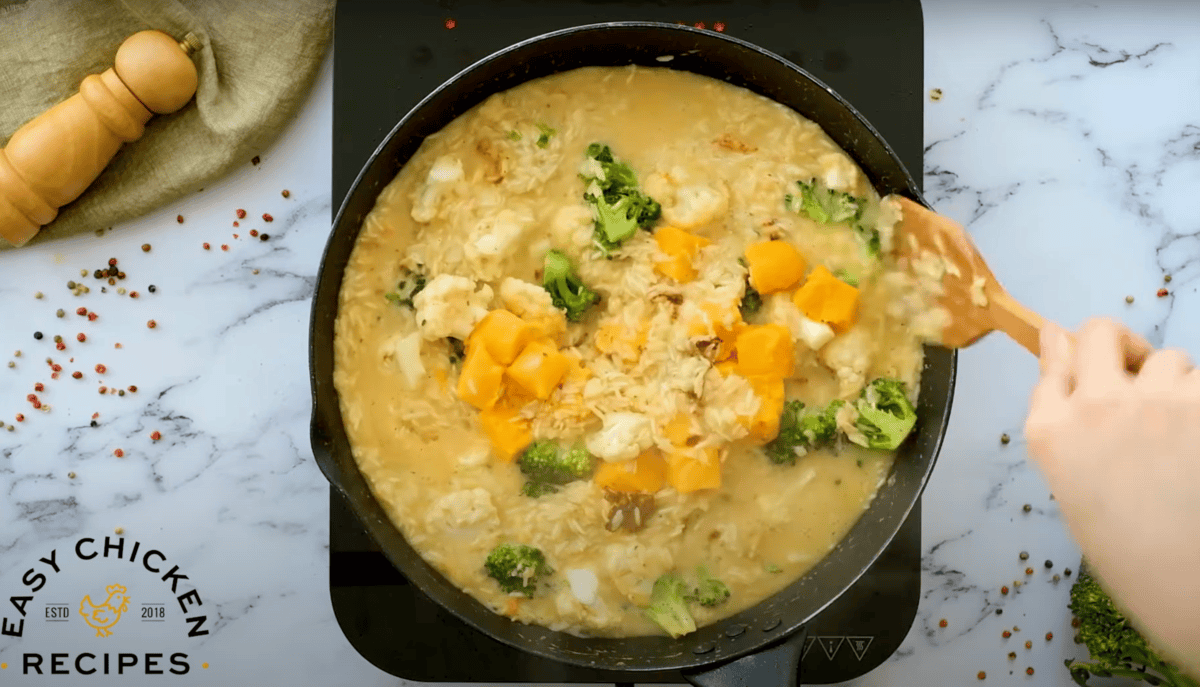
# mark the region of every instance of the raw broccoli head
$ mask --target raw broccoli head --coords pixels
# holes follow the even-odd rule
[[[593,143],[588,148],[586,154],[588,159],[580,176],[587,186],[583,197],[595,206],[596,214],[594,233],[594,242],[603,254],[607,256],[635,233],[638,227],[648,230],[661,216],[661,206],[656,200],[638,190],[636,174],[627,163],[616,162],[607,144]]]
[[[543,287],[550,293],[554,306],[565,311],[567,319],[576,322],[580,321],[588,309],[600,300],[599,294],[584,285],[569,257],[560,250],[552,249],[545,254],[543,268]]]
[[[1089,677],[1127,677],[1170,687],[1196,687],[1198,683],[1185,676],[1160,658],[1117,608],[1095,578],[1082,568],[1071,590],[1069,608],[1079,621],[1078,638],[1088,649],[1092,662],[1086,663],[1069,659],[1065,661],[1073,679],[1077,684],[1086,686]]]
[[[507,593],[520,592],[526,596],[532,598],[539,578],[553,573],[540,550],[526,545],[505,543],[498,546],[489,554],[485,562],[485,567],[489,575],[498,582],[502,590]]]
[[[535,442],[521,454],[517,462],[520,469],[531,481],[546,484],[560,485],[590,477],[595,467],[595,459],[582,444],[566,449],[560,447],[556,442],[549,440],[540,440]]]
[[[385,297],[388,301],[398,305],[403,305],[410,308],[414,307],[413,298],[426,287],[427,279],[423,273],[406,268],[402,268],[396,289],[392,292],[386,293]]]
[[[809,182],[797,181],[800,191],[800,196],[791,195],[785,196],[785,201],[789,209],[804,215],[819,223],[826,224],[834,224],[856,220],[860,215],[865,202],[847,193],[827,188],[815,178]]]
[[[541,482],[531,481],[527,481],[522,487],[521,494],[530,498],[538,498],[544,495],[554,493],[558,491],[559,487],[558,485]]]
[[[696,625],[687,604],[690,589],[682,577],[674,573],[668,573],[659,577],[652,587],[650,607],[645,611],[646,616],[674,638],[696,631]]]
[[[867,448],[885,450],[895,450],[911,432],[916,422],[916,410],[908,399],[904,383],[898,380],[886,378],[879,378],[867,385],[855,405],[858,415],[855,425],[865,438],[865,443],[856,441]]]
[[[638,227],[638,221],[634,205],[629,196],[621,196],[612,204],[604,197],[593,199],[596,215],[593,238],[595,243],[606,256],[619,248],[623,242],[634,235]]]
[[[629,164],[616,162],[608,145],[593,143],[587,147],[586,156],[596,162],[591,167],[592,174],[582,175],[586,184],[595,181],[605,196],[618,195],[629,189],[637,189],[637,176]],[[617,200],[614,196],[609,200]]]
[[[713,607],[726,601],[732,595],[729,587],[722,581],[712,576],[706,568],[702,566],[698,570],[698,584],[690,598],[705,607]]]
[[[768,443],[764,448],[771,461],[778,464],[794,464],[797,457],[805,452],[822,448],[833,440],[837,432],[836,414],[844,402],[836,399],[824,408],[812,409],[805,413],[805,405],[799,401],[786,401],[780,420],[779,431],[775,439]]]

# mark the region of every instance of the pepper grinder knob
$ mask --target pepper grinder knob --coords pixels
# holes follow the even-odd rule
[[[76,199],[97,178],[123,144],[140,138],[151,115],[175,112],[189,102],[197,89],[197,72],[190,55],[202,45],[195,35],[189,33],[181,43],[162,32],[150,30],[131,35],[118,49],[113,68],[84,78],[78,92],[19,128],[0,152],[0,236],[19,247],[57,216],[59,208]]]

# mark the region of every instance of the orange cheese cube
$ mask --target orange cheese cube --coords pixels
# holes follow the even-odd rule
[[[775,376],[754,376],[747,379],[760,399],[760,408],[753,417],[739,419],[748,427],[750,440],[760,445],[768,443],[777,436],[785,399],[785,391],[783,379]]]
[[[737,371],[737,360],[726,360],[713,365],[722,376],[726,376]]]
[[[503,460],[511,463],[533,440],[529,420],[519,417],[515,409],[507,407],[495,407],[481,412],[479,417],[483,428],[491,443],[494,453]]]
[[[677,413],[672,419],[663,426],[663,433],[671,443],[677,446],[684,446],[691,435],[691,421],[688,415],[684,413]]]
[[[807,267],[806,261],[796,248],[785,242],[776,240],[750,244],[744,252],[749,269],[750,284],[762,295],[789,289],[801,280]]]
[[[483,346],[473,346],[467,352],[457,386],[458,397],[481,410],[490,408],[495,405],[503,390],[502,386],[505,368],[494,360]]]
[[[665,226],[658,229],[654,234],[656,242],[660,250],[670,258],[655,263],[655,270],[679,283],[691,282],[698,274],[692,264],[693,259],[700,248],[712,244],[709,240],[672,226]]]
[[[721,465],[718,448],[710,447],[702,450],[703,458],[697,457],[690,452],[675,451],[667,456],[667,481],[677,492],[686,493],[706,489],[715,489],[721,487]]]
[[[746,327],[736,303],[722,304],[706,302],[698,306],[707,318],[695,319],[688,324],[688,337],[713,336],[719,340],[718,348],[712,355],[712,360],[719,362],[728,359],[734,351],[738,336]]]
[[[667,463],[658,449],[652,448],[643,452],[635,459],[616,462],[604,462],[599,465],[593,478],[594,483],[599,487],[620,492],[634,492],[653,493],[662,488],[667,478]]]
[[[518,385],[541,400],[547,399],[563,379],[571,365],[570,359],[556,349],[553,343],[543,340],[538,340],[528,344],[506,371],[507,376]]]
[[[794,370],[794,353],[790,330],[785,326],[777,324],[748,326],[738,335],[736,346],[738,361],[737,373],[748,378],[761,375],[783,378],[790,377]]]
[[[857,317],[859,293],[857,288],[839,279],[823,266],[818,265],[812,272],[806,281],[793,295],[793,301],[809,320],[828,324],[837,331],[844,331],[853,325]]]
[[[520,353],[538,334],[538,330],[514,314],[505,309],[492,310],[477,323],[468,339],[468,345],[484,345],[493,360],[503,365],[510,365]]]

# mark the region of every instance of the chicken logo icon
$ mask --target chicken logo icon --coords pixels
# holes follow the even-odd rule
[[[83,598],[80,605],[79,612],[87,624],[96,631],[96,637],[106,637],[112,634],[111,629],[120,621],[122,614],[128,610],[129,600],[126,587],[119,584],[114,584],[106,587],[107,598],[100,604],[93,603],[88,595]]]

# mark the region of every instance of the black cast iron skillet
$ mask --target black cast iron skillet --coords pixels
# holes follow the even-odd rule
[[[313,394],[312,447],[320,469],[351,505],[362,524],[390,560],[413,584],[464,622],[502,642],[538,656],[594,669],[632,672],[679,671],[699,685],[796,684],[804,624],[851,586],[884,550],[910,512],[933,467],[949,417],[955,373],[956,354],[943,348],[927,347],[918,409],[920,421],[916,431],[900,450],[891,475],[867,511],[838,546],[801,579],[757,605],[676,641],[665,637],[585,638],[518,623],[493,613],[445,579],[414,551],[374,498],[351,453],[333,382],[334,328],[343,273],[362,222],[382,188],[391,181],[427,137],[491,95],[533,79],[584,66],[644,65],[688,71],[731,82],[787,105],[818,124],[860,165],[880,194],[898,193],[923,202],[913,179],[881,136],[850,104],[802,69],[759,47],[728,36],[676,25],[645,22],[619,22],[564,29],[529,39],[487,57],[441,85],[405,116],[368,160],[338,212],[321,264],[312,313],[310,357]],[[667,63],[656,58],[673,55]]]

